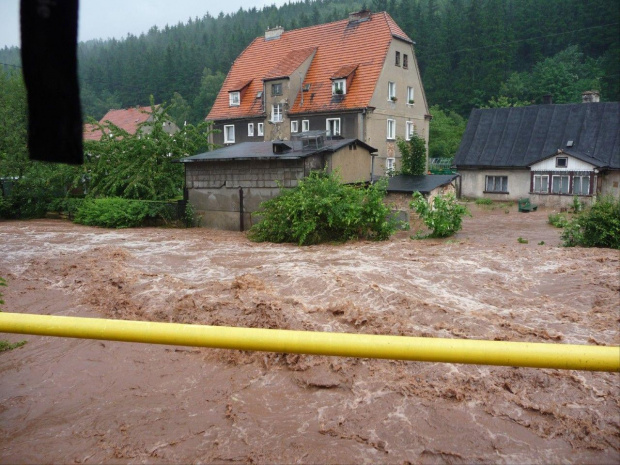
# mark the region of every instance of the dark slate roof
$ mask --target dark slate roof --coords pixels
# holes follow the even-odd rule
[[[525,167],[549,157],[559,150],[600,167],[620,169],[620,102],[615,102],[553,105],[541,105],[513,108],[475,109],[471,112],[467,127],[454,161],[457,168],[505,167],[510,168]],[[573,141],[573,147],[567,147],[567,141]]]
[[[353,143],[365,148],[371,153],[376,152],[376,149],[357,139],[336,139],[325,141],[323,147],[316,149],[310,149],[302,150],[302,142],[298,140],[294,141],[272,141],[246,142],[228,146],[211,151],[184,158],[176,161],[183,163],[197,162],[211,160],[256,160],[261,159],[265,160],[270,159],[298,159],[307,157],[311,155],[323,153],[333,153]],[[285,144],[293,148],[283,153],[273,153],[273,144]]]
[[[408,193],[419,192],[423,194],[428,194],[437,188],[448,184],[459,176],[455,174],[450,175],[399,175],[388,178],[388,183],[387,192],[401,192]]]

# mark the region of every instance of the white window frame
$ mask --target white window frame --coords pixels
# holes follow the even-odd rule
[[[484,192],[495,193],[508,193],[508,176],[504,175],[486,175],[485,178],[485,183]],[[492,189],[489,189],[489,182],[492,178]]]
[[[411,121],[406,121],[405,141],[406,140],[407,141],[411,140],[412,135],[415,133],[415,124]]]
[[[407,89],[407,104],[409,105],[413,105],[415,102],[415,96],[414,87],[408,86]]]
[[[396,136],[396,121],[393,119],[387,119],[387,137],[385,137],[389,140],[395,140]]]
[[[248,123],[248,137],[250,137],[254,136],[254,123]]]
[[[590,175],[574,175],[573,178],[573,189],[572,191],[574,195],[578,195],[585,196],[590,195],[591,178]],[[581,192],[576,192],[575,185],[578,180],[581,188],[578,190]],[[583,192],[584,183],[584,179],[587,180],[586,188],[586,192]]]
[[[556,157],[555,162],[555,166],[558,168],[568,168],[568,157]],[[560,159],[563,163],[564,164],[560,164]]]
[[[552,175],[551,184],[551,194],[560,195],[566,195],[570,193],[570,176],[567,174],[561,174],[559,175]],[[558,177],[560,182],[559,186],[560,188],[558,192],[555,191],[554,186],[555,182],[554,182]],[[566,192],[562,192],[562,184],[563,186],[562,179],[566,177]]]
[[[332,95],[336,95],[338,94],[337,90],[340,89],[342,90],[341,94],[343,95],[346,94],[346,80],[344,79],[340,79],[332,81]]]
[[[299,132],[299,122],[297,121],[291,121],[291,133],[295,133]]]
[[[230,144],[235,143],[235,125],[224,125],[224,143],[226,144]],[[229,131],[232,127],[232,138],[229,137]]]
[[[229,106],[240,106],[240,93],[241,92],[238,91],[234,92],[229,92]]]
[[[391,81],[389,81],[388,84],[388,100],[391,101],[396,97],[396,83]]]
[[[535,174],[533,177],[533,187],[532,192],[535,193],[542,193],[546,194],[549,193],[549,176],[546,174]],[[543,178],[546,185],[546,189],[542,190],[543,182]],[[538,190],[536,185],[537,183],[537,179],[539,185]]]
[[[308,120],[302,120],[302,132],[306,132],[310,130],[310,121]]]
[[[327,135],[330,137],[337,136],[341,135],[341,127],[340,118],[329,118],[327,119],[326,120],[326,125]],[[334,132],[332,135],[330,128],[330,122],[334,121]]]
[[[257,124],[257,136],[263,136],[264,134],[264,123],[260,122],[258,123]]]
[[[393,157],[388,157],[387,159],[386,157],[385,170],[387,174],[388,174],[392,173],[395,169],[395,158]]]
[[[271,118],[271,122],[275,123],[282,122],[283,120],[283,104],[273,104],[272,107]]]

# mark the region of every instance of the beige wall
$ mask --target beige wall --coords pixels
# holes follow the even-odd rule
[[[378,149],[379,156],[375,162],[375,175],[381,175],[385,174],[385,161],[388,156],[396,158],[396,169],[400,169],[400,154],[394,140],[387,140],[387,119],[394,119],[396,123],[396,137],[405,138],[406,122],[409,121],[413,122],[419,135],[425,138],[428,149],[429,122],[426,116],[429,112],[427,101],[423,89],[417,62],[412,45],[394,38],[389,48],[383,68],[370,104],[376,110],[367,113],[365,128],[366,137],[365,142]],[[388,82],[395,82],[397,102],[388,101]],[[414,105],[409,105],[407,101],[407,86],[414,87]],[[402,60],[405,53],[409,58],[409,69],[403,69]],[[395,66],[395,51],[400,51],[401,59],[401,66]]]
[[[620,173],[619,169],[614,171],[609,171],[601,174],[602,179],[601,182],[601,195],[611,195],[616,198],[620,198]]]
[[[365,182],[370,181],[370,173],[371,157],[368,151],[355,145],[353,149],[345,147],[332,155],[329,159],[329,168],[332,172],[338,170],[344,183],[348,183]]]

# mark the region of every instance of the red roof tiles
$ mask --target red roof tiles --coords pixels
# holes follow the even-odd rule
[[[413,43],[386,12],[371,14],[369,20],[354,22],[345,20],[284,32],[278,39],[266,40],[262,37],[256,38],[235,61],[207,118],[213,120],[263,116],[264,109],[260,106],[260,99],[255,98],[258,92],[263,90],[263,80],[289,76],[313,53],[315,53],[303,83],[310,84],[310,90],[304,93],[303,105],[299,93],[290,107],[289,113],[336,111],[368,107],[384,64],[389,46],[393,37]],[[345,98],[332,101],[331,79],[346,67],[357,70],[348,90]],[[233,107],[229,106],[228,92],[238,83],[253,78],[240,105]]]
[[[142,123],[147,121],[151,115],[151,106],[145,106],[143,107],[135,107],[127,109],[111,110],[99,121],[102,124],[108,121],[131,134],[135,134],[139,125]],[[92,131],[97,127],[91,124],[85,124],[83,134],[84,140],[100,140],[102,134],[100,130]]]

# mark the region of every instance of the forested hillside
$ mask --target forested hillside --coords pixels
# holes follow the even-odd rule
[[[189,121],[196,123],[205,117],[234,59],[254,38],[263,34],[266,28],[281,25],[287,30],[346,18],[349,12],[366,7],[374,11],[386,10],[416,43],[416,52],[429,103],[466,117],[473,106],[515,105],[541,102],[543,94],[552,94],[555,103],[578,101],[581,90],[601,90],[602,101],[620,100],[620,3],[616,0],[418,0],[377,0],[355,1],[331,0],[306,1],[240,11],[233,14],[192,18],[185,23],[159,29],[155,27],[139,37],[130,35],[123,40],[91,41],[79,45],[81,88],[85,114],[99,118],[109,109],[148,104],[150,94],[158,101],[176,102],[173,115],[178,122]],[[18,48],[0,50],[0,62],[19,65]]]

